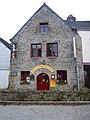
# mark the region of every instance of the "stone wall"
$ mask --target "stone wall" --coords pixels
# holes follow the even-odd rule
[[[32,91],[28,90],[22,91],[23,90],[14,91],[16,90],[12,91],[8,90],[2,90],[4,91],[0,91],[0,101],[90,101],[90,90],[86,91],[34,91],[30,90]]]

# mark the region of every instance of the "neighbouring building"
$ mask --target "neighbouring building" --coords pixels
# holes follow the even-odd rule
[[[90,88],[90,53],[89,55],[90,51],[89,47],[90,45],[90,21],[75,21],[73,16],[71,15],[70,15],[67,20],[66,22],[73,28],[77,30],[82,39],[82,45],[83,59],[84,73],[85,86],[89,88]]]
[[[90,51],[89,47],[90,45],[90,21],[86,21],[86,23],[83,22],[83,24],[84,24],[88,25],[84,27],[84,29],[81,29],[78,31],[81,37],[82,37],[82,41],[83,53],[83,59],[84,71],[85,75],[84,73],[85,79],[85,86],[89,88],[90,88],[90,53],[89,55]],[[85,28],[85,27],[86,27],[87,28]]]
[[[71,19],[69,15],[68,19],[66,21],[64,20],[58,15],[50,8],[44,3],[35,13],[25,24],[15,35],[11,40],[12,43],[14,47],[13,55],[14,54],[13,58],[11,60],[10,73],[11,71],[10,78],[10,88],[15,89],[22,89],[43,90],[54,90],[73,89],[77,86],[78,88],[83,86],[84,84],[84,72],[83,67],[82,46],[82,40],[78,33],[77,29],[75,28],[70,24],[67,22]],[[75,17],[72,17],[72,19],[75,23]]]
[[[7,42],[1,38],[0,39],[0,89],[3,89],[8,88],[9,84],[9,80],[10,70],[10,64],[11,50],[11,45]]]

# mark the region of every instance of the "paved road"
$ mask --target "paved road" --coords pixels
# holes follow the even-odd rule
[[[37,105],[21,106],[9,105],[5,106],[1,105],[0,108],[0,120],[90,120],[90,105],[86,105],[74,106],[67,106],[61,105],[55,106],[51,105],[47,106],[41,105],[42,106]]]

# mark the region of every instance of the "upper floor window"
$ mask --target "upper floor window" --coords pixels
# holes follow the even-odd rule
[[[40,23],[40,32],[48,32],[48,23]]]
[[[56,56],[57,58],[58,54],[58,44],[56,43],[47,43],[47,56]]]
[[[31,44],[31,57],[41,57],[41,44]]]

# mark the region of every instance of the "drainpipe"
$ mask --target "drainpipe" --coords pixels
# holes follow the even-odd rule
[[[76,65],[76,72],[77,76],[76,74],[77,78],[77,89],[79,92],[80,88],[79,77],[79,70],[77,62]]]
[[[77,88],[78,92],[80,90],[79,77],[79,70],[78,66],[77,61],[76,48],[76,43],[75,34],[75,30],[74,28],[73,35],[73,43],[74,55],[75,66],[76,72],[76,78]]]

